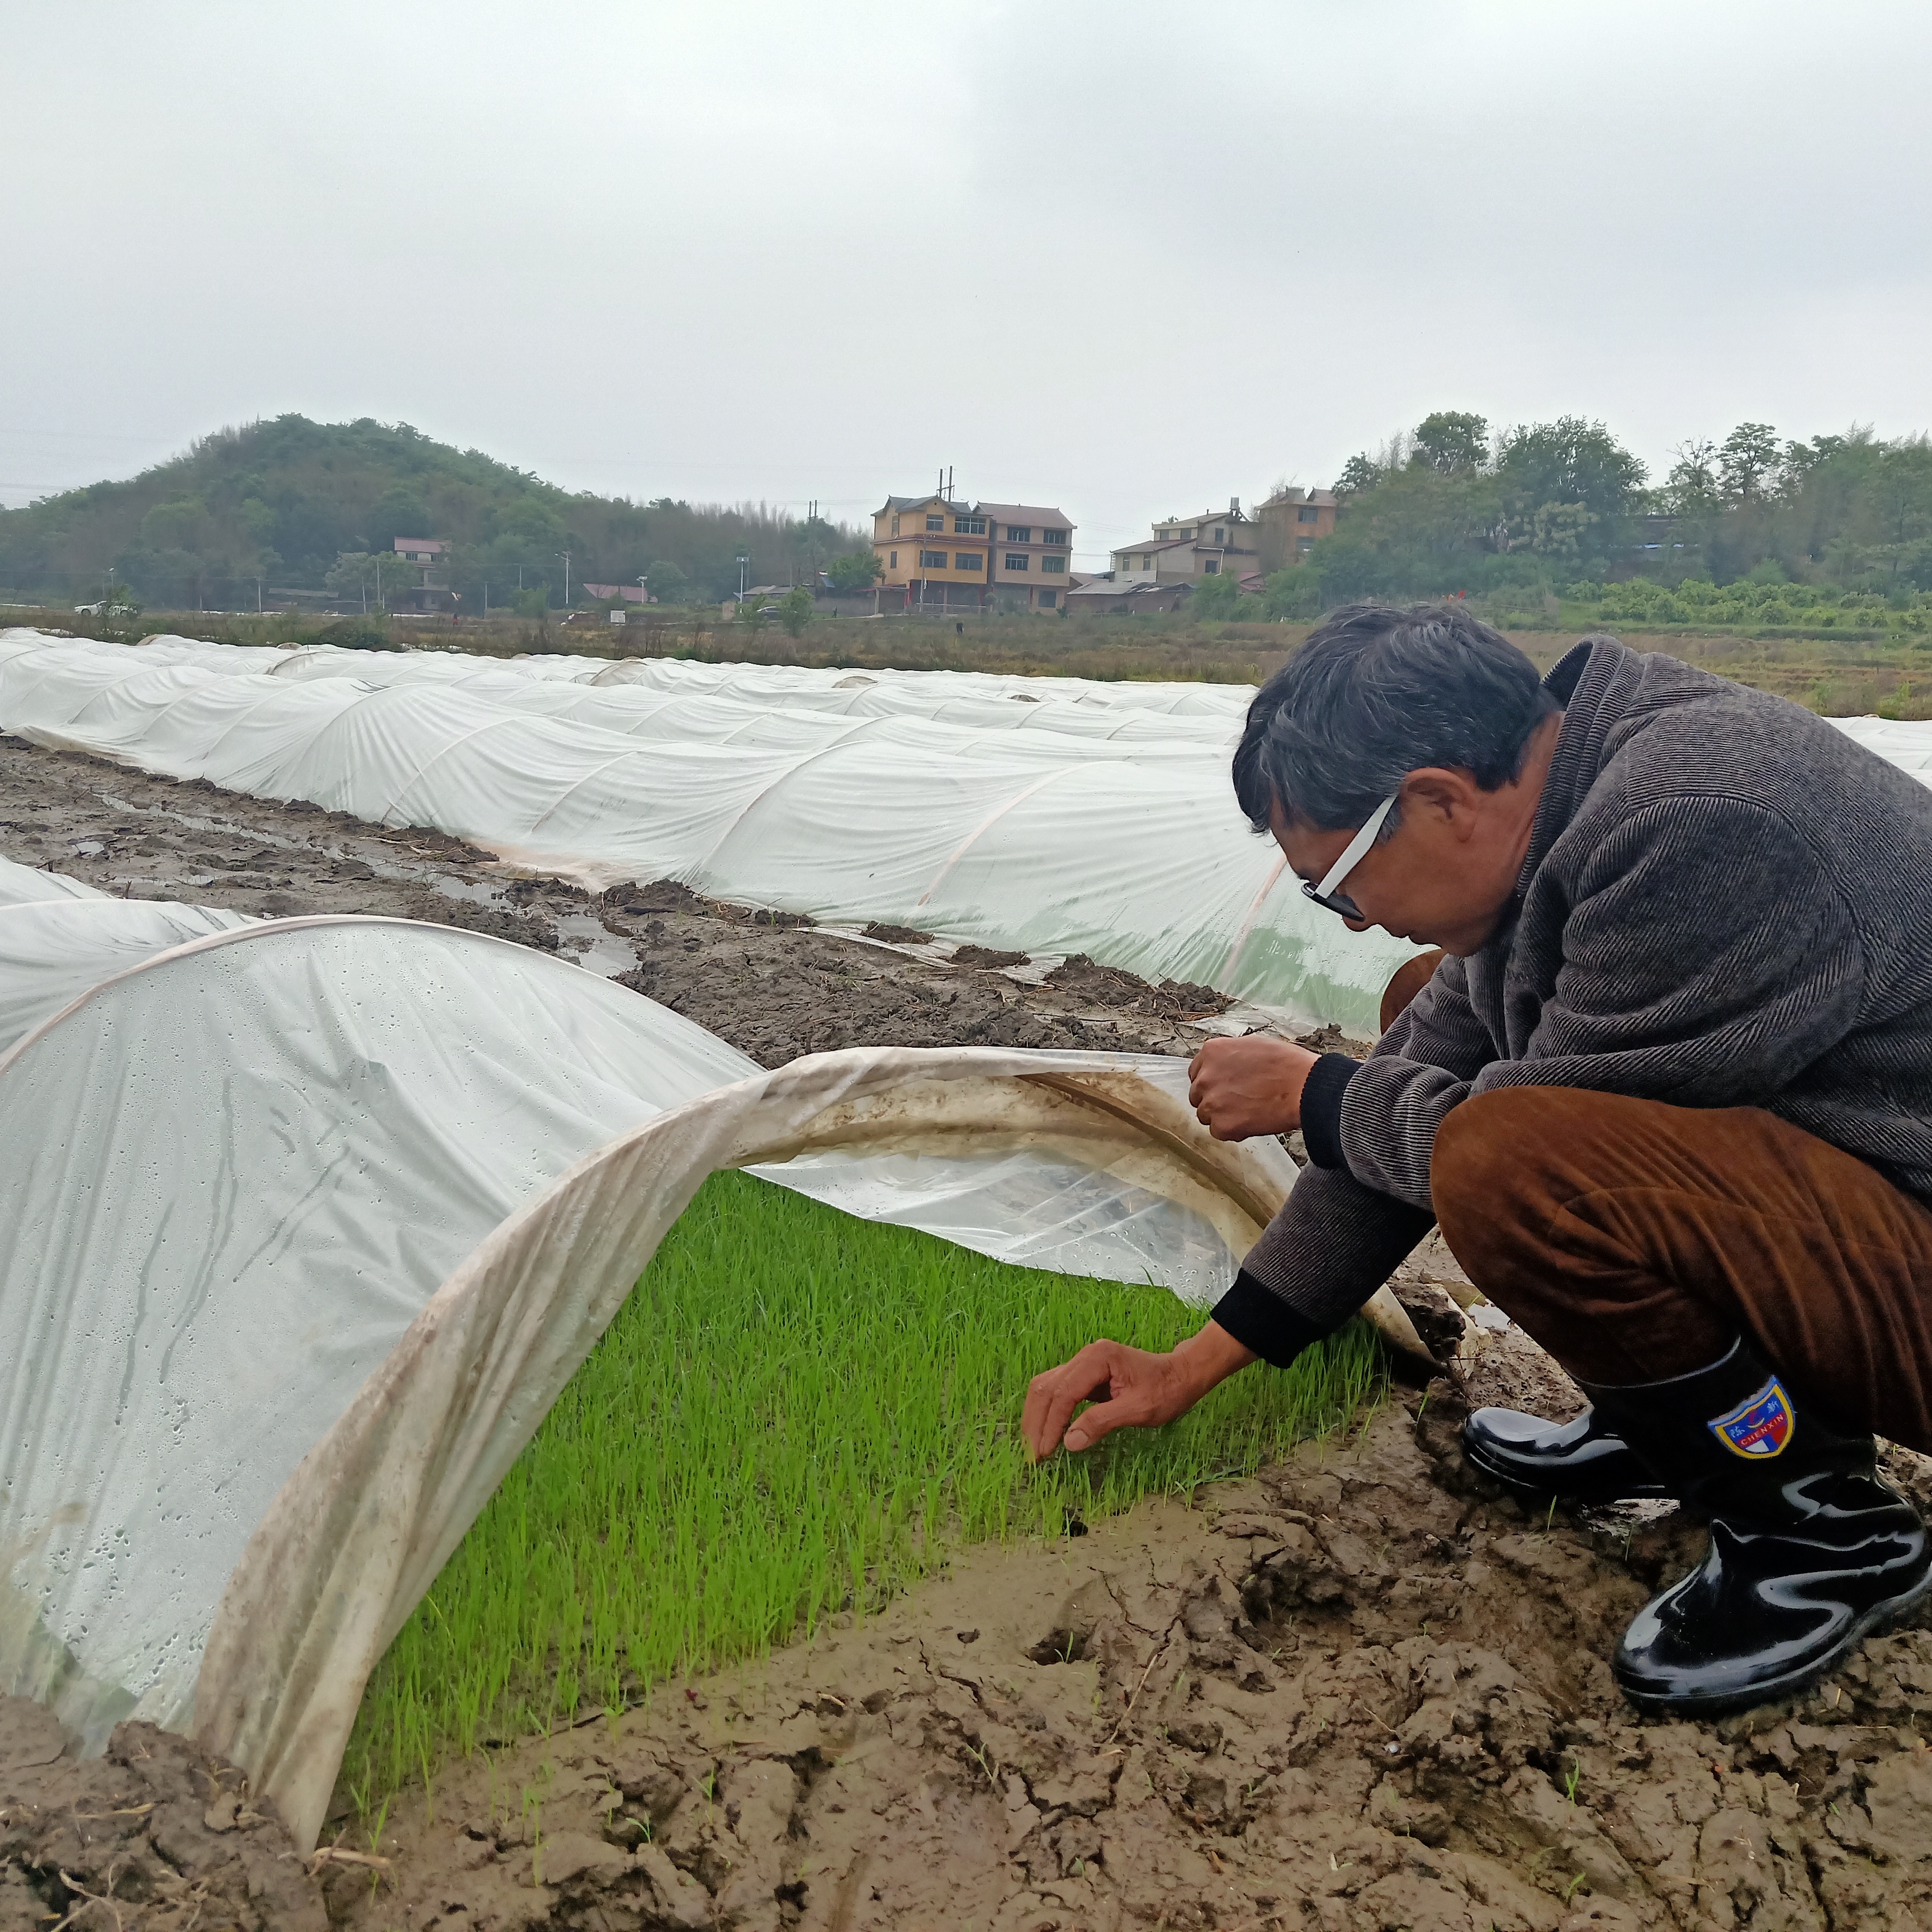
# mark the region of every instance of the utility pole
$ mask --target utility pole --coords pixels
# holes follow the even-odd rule
[[[258,606],[258,615],[262,614],[263,608],[262,599],[262,579],[259,574],[257,578]]]
[[[569,608],[571,602],[570,584],[572,553],[567,550],[558,554],[566,565],[566,579],[563,602],[566,610]]]
[[[746,596],[748,579],[748,555],[741,551],[735,559],[740,568],[740,584],[737,600],[742,604]]]
[[[482,583],[482,616],[486,621],[488,614],[488,588],[487,579]]]

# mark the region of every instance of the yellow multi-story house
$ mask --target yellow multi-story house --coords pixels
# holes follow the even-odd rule
[[[996,590],[1000,604],[1018,603],[1032,609],[1057,610],[1064,601],[1072,526],[1058,511],[991,504],[964,504],[938,492],[925,496],[890,496],[874,518],[874,550],[880,566],[882,593],[898,592],[904,608],[982,608]]]

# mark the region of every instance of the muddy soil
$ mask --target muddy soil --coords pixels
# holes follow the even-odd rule
[[[1696,1553],[1702,1532],[1662,1506],[1535,1515],[1471,1480],[1454,1445],[1466,1406],[1492,1400],[1568,1414],[1581,1398],[1548,1360],[1480,1304],[1437,1242],[1402,1268],[1396,1289],[1454,1371],[1424,1390],[1399,1390],[1351,1440],[1306,1448],[1252,1479],[1147,1504],[1076,1540],[972,1552],[872,1620],[832,1628],[758,1666],[662,1690],[650,1707],[457,1765],[393,1810],[373,1851],[344,1798],[316,1878],[249,1806],[237,1774],[176,1739],[126,1726],[105,1760],[51,1758],[33,1707],[0,1708],[0,1925],[78,1926],[310,1925],[320,1891],[332,1922],[362,1928],[916,1928],[1030,1932],[1128,1928],[1921,1928],[1932,1932],[1932,1620],[1869,1642],[1839,1676],[1805,1697],[1710,1726],[1640,1722],[1612,1690],[1606,1660],[1631,1610]],[[804,1050],[874,1042],[1098,1046],[1184,1053],[1230,1022],[1202,988],[1151,988],[1085,963],[962,958],[911,932],[874,938],[800,928],[647,883],[591,898],[561,882],[522,878],[460,842],[176,784],[0,739],[0,850],[122,891],[267,913],[368,912],[478,925],[621,977],[775,1065]],[[1899,1454],[1894,1473],[1924,1497],[1928,1466]]]
[[[44,1932],[56,1924],[104,1932],[190,1932],[190,1928],[246,1928],[246,1932],[326,1932],[328,1918],[317,1873],[336,1858],[307,1862],[298,1858],[278,1820],[250,1804],[242,1774],[182,1737],[139,1722],[118,1726],[104,1756],[81,1762],[62,1756],[59,1727],[44,1708],[12,1697],[0,1698],[0,1932]],[[365,1883],[380,1866],[362,1865]]]

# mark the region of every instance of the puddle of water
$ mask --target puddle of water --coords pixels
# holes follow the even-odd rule
[[[488,904],[502,898],[502,886],[449,874],[433,874],[428,882],[446,896],[477,904]]]
[[[286,850],[318,852],[332,857],[340,856],[342,848],[322,844],[211,815],[191,814],[164,807],[137,804],[104,791],[102,801],[117,811],[173,822],[191,830],[220,832]]]
[[[608,979],[632,970],[638,964],[635,946],[608,932],[598,919],[586,914],[553,916],[562,941],[559,955]],[[572,941],[585,941],[584,950],[578,951]]]

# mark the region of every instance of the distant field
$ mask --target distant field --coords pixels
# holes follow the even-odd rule
[[[817,617],[796,640],[770,620],[759,626],[723,623],[710,606],[668,613],[650,625],[531,623],[520,620],[392,621],[390,634],[398,646],[455,650],[507,657],[530,652],[678,656],[696,659],[868,669],[945,670],[1123,680],[1255,684],[1280,667],[1312,628],[1309,623],[1199,622],[1182,614],[1059,618],[1029,616],[938,620],[902,615],[875,619]],[[1544,619],[1496,613],[1505,632],[1546,669],[1583,635],[1608,630],[1638,650],[1664,652],[1832,715],[1932,718],[1932,633],[1878,628],[1855,630],[1778,626],[1653,629],[1594,622],[1588,612],[1568,606]],[[314,642],[332,620],[305,613],[238,616],[206,613],[147,612],[130,626],[18,607],[0,609],[0,624],[24,624],[129,641],[160,631],[247,644]]]

